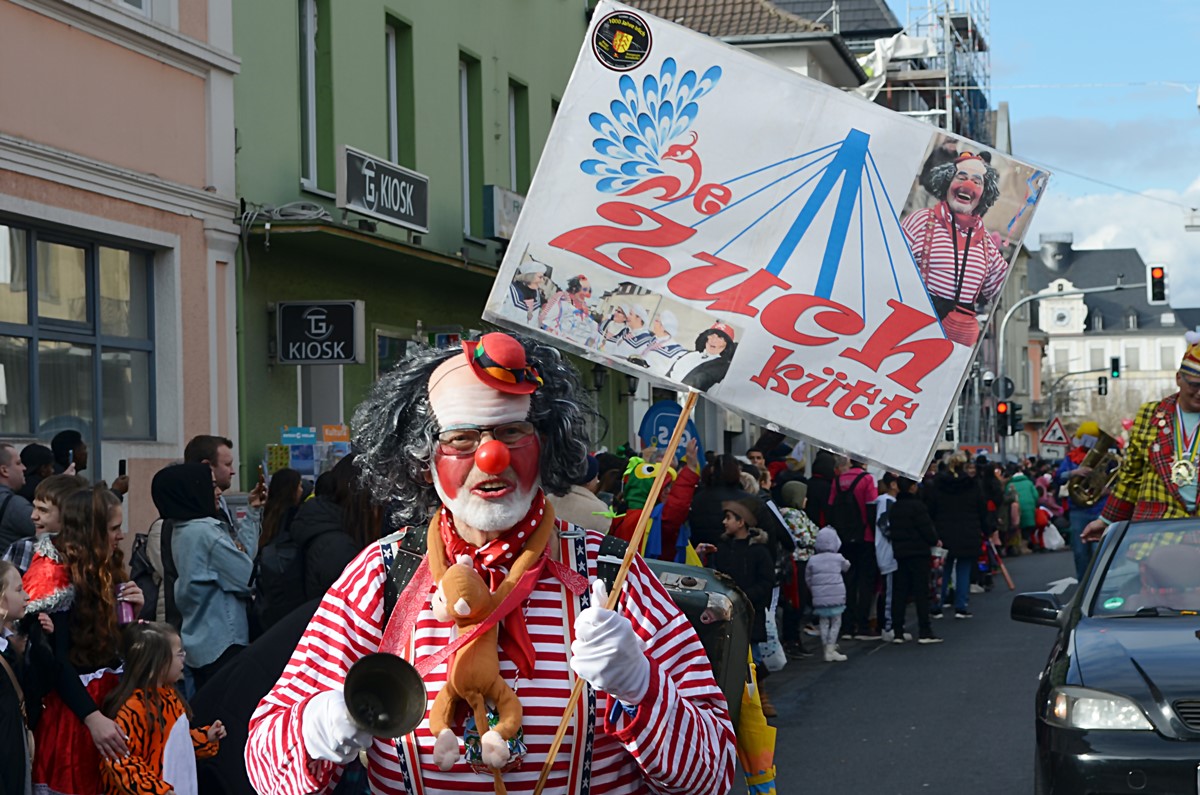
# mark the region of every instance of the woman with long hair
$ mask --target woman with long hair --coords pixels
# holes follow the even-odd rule
[[[62,529],[54,538],[42,537],[23,581],[31,599],[25,613],[48,612],[54,625],[52,642],[58,667],[53,690],[44,697],[44,711],[36,729],[36,749],[32,775],[35,791],[79,795],[99,793],[101,757],[116,759],[127,753],[126,741],[116,724],[98,709],[107,694],[117,685],[119,669],[119,612],[126,623],[140,609],[145,598],[136,584],[128,581],[119,544],[124,537],[121,528],[123,517],[120,500],[104,485],[71,493],[61,506]]]
[[[297,543],[304,551],[304,600],[323,596],[348,563],[364,548],[381,537],[382,511],[369,492],[361,483],[361,471],[357,463],[357,455],[353,453],[342,458],[332,470],[332,494],[307,501],[297,512],[291,529]]]
[[[938,602],[931,606],[931,615],[939,617],[948,597],[951,579],[950,572],[954,575],[954,598],[955,618],[966,619],[973,615],[969,609],[969,588],[971,573],[980,552],[987,520],[986,500],[979,482],[967,473],[967,456],[961,450],[946,456],[946,470],[937,472],[926,495],[929,511],[939,538],[948,551],[947,570]]]
[[[297,470],[289,468],[281,468],[273,474],[270,481],[267,499],[263,510],[262,525],[259,541],[260,550],[272,541],[292,520],[303,496],[304,489],[301,475]]]

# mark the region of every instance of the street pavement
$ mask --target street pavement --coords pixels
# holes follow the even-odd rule
[[[1014,593],[1047,590],[1051,583],[1074,575],[1070,549],[1006,560],[1017,589],[1010,592],[1000,576],[991,592],[971,595],[972,619],[955,620],[952,609],[933,622],[934,632],[946,640],[938,645],[886,644],[876,641],[840,641],[847,663],[825,663],[820,656],[793,662],[769,677],[765,687],[780,714],[770,722],[778,729],[776,751],[778,792],[840,795],[906,795],[969,792],[973,795],[1009,795],[1032,792],[1034,747],[1033,702],[1038,676],[1053,644],[1055,629],[1011,621],[1008,610]],[[740,772],[732,793],[745,793],[745,784]],[[805,636],[806,649],[816,650],[820,639]],[[908,613],[911,630],[916,636],[915,617],[911,604]],[[1069,598],[1073,585],[1061,598]]]

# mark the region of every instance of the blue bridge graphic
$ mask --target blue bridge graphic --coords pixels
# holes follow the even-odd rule
[[[718,255],[753,233],[764,220],[778,213],[796,213],[790,225],[764,267],[778,277],[786,270],[809,267],[794,260],[799,243],[810,233],[826,239],[813,294],[831,300],[840,275],[844,278],[856,270],[860,287],[861,314],[866,317],[866,285],[868,277],[867,238],[881,240],[897,300],[906,301],[899,274],[901,269],[918,270],[900,224],[897,208],[885,186],[870,148],[870,134],[852,128],[845,138],[731,178],[722,183],[732,189],[735,199],[716,213],[693,222],[694,229],[722,215],[751,209],[783,187],[786,193],[743,225],[713,253]],[[832,202],[832,220],[828,225],[815,223],[828,202]],[[652,208],[660,211],[691,200],[690,194]],[[908,298],[929,305],[925,290]],[[858,250],[857,263],[852,256],[855,246]]]

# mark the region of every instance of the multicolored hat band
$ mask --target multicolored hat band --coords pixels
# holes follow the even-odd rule
[[[504,333],[494,332],[485,335],[477,341],[465,341],[463,345],[466,358],[476,377],[484,383],[500,392],[511,394],[532,394],[544,381],[527,362],[524,346],[514,338]]]
[[[1179,368],[1180,372],[1196,377],[1200,377],[1200,332],[1194,331],[1190,331],[1185,334],[1185,338],[1187,346]]]

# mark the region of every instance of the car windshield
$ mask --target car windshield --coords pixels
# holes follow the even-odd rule
[[[1153,522],[1130,525],[1105,570],[1092,573],[1099,581],[1089,614],[1098,617],[1168,617],[1200,613],[1200,525],[1195,529],[1165,529]]]

